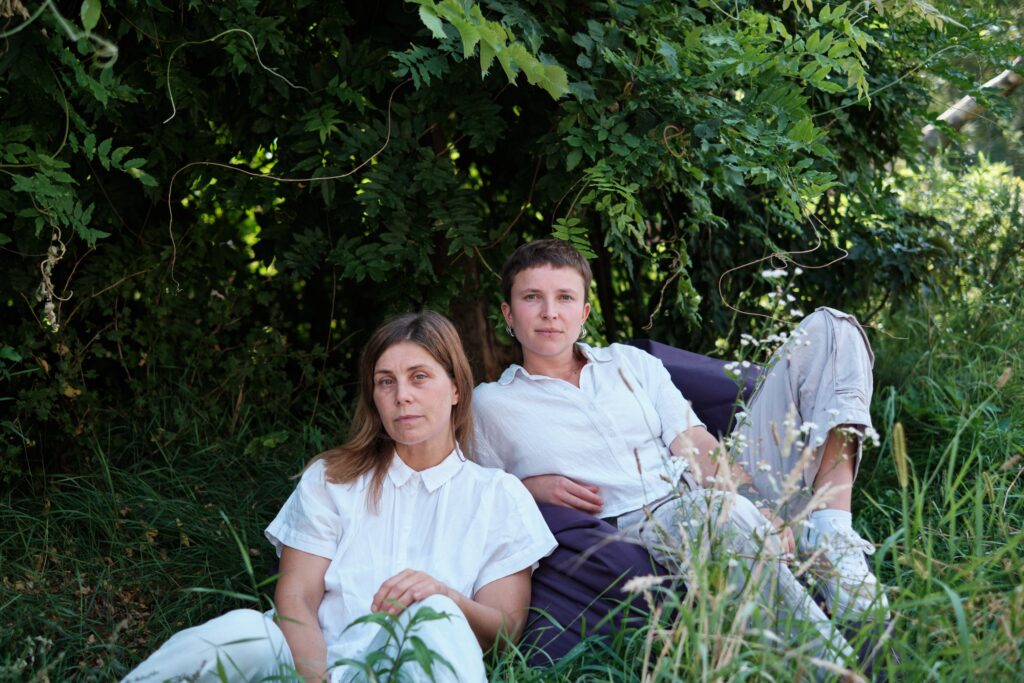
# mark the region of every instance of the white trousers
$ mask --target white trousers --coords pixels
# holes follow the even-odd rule
[[[159,683],[165,681],[200,683],[227,681],[303,681],[295,672],[292,655],[280,629],[270,616],[254,610],[243,609],[233,611],[197,626],[178,632],[124,678],[122,683]],[[405,628],[412,614],[422,605],[447,614],[447,618],[419,622],[412,633],[431,651],[449,663],[451,668],[435,660],[430,674],[409,654],[395,681],[451,683],[487,683],[482,651],[464,615],[453,601],[443,596],[434,595],[409,607],[399,619],[400,628]],[[400,657],[399,646],[382,628],[363,653],[352,658],[363,661],[373,651],[386,649],[391,659]],[[368,679],[357,667],[347,666],[330,669],[331,683],[353,683]],[[406,641],[404,652],[412,646]],[[385,675],[378,680],[393,680]]]

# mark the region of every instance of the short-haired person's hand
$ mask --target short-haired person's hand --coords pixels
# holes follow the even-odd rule
[[[796,547],[794,535],[791,527],[783,519],[768,508],[761,508],[759,511],[771,522],[775,529],[782,547],[782,551],[786,553],[795,553]]]
[[[599,494],[599,490],[597,486],[579,483],[561,475],[539,475],[523,479],[522,482],[537,502],[562,506],[576,509],[590,514],[597,515],[603,510],[603,500]]]
[[[410,569],[405,569],[384,582],[380,587],[374,597],[371,604],[371,612],[384,611],[396,616],[400,614],[409,606],[430,596],[435,594],[453,597],[448,586],[424,572]]]

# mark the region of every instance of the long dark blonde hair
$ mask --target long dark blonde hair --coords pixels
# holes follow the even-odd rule
[[[366,502],[372,511],[377,509],[384,480],[394,455],[395,444],[385,430],[374,402],[374,373],[377,361],[394,344],[411,341],[423,348],[445,370],[458,392],[458,402],[452,406],[451,425],[454,438],[465,455],[471,459],[474,451],[474,428],[471,398],[474,384],[470,367],[459,335],[452,323],[444,316],[431,309],[399,316],[387,321],[374,332],[362,352],[359,365],[359,394],[357,406],[345,443],[316,456],[312,462],[322,458],[325,462],[327,479],[335,483],[349,483],[372,471],[373,475]]]

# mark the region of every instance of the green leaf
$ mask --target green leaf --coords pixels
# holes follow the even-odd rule
[[[22,356],[15,351],[12,347],[4,346],[0,348],[0,358],[12,362],[19,362],[22,360]]]
[[[106,139],[100,143],[97,151],[101,163],[104,168],[108,170],[110,169],[109,160],[110,160],[109,156],[112,145],[112,139]]]
[[[101,12],[100,0],[84,0],[81,6],[80,13],[83,26],[86,31],[91,31],[98,23]]]
[[[566,157],[566,170],[571,171],[579,164],[582,158],[582,150],[577,148],[570,151]]]
[[[495,56],[496,52],[490,43],[485,41],[480,43],[480,54],[481,74],[485,76]]]
[[[421,20],[424,24],[431,32],[434,38],[443,41],[446,37],[441,19],[436,13],[432,7],[425,5],[421,5],[419,9],[419,15]]]
[[[787,132],[788,137],[797,142],[804,143],[810,142],[816,138],[819,132],[815,127],[810,118],[803,118],[791,127]]]
[[[575,82],[569,85],[569,92],[581,101],[596,101],[596,94],[592,84],[585,82]]]
[[[90,228],[87,226],[79,226],[77,231],[89,247],[93,247],[98,239],[109,237],[111,233],[96,229]]]
[[[819,31],[814,31],[811,36],[807,39],[805,47],[806,51],[812,53],[812,54],[817,53],[821,38]]]
[[[111,161],[115,166],[119,164],[124,157],[133,147],[127,146],[116,148],[111,155]]]

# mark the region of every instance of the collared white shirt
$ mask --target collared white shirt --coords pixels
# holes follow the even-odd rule
[[[469,598],[486,584],[532,566],[554,549],[556,543],[530,495],[519,480],[497,469],[485,468],[467,461],[457,449],[437,466],[418,472],[409,467],[396,454],[384,480],[377,512],[369,510],[366,496],[372,477],[372,472],[344,485],[326,481],[324,460],[318,460],[304,472],[296,488],[264,533],[280,554],[284,545],[331,560],[325,576],[325,595],[317,613],[328,648],[328,662],[361,654],[380,628],[371,624],[361,624],[345,630],[356,618],[370,613],[371,600],[383,582],[406,568],[423,571]]]
[[[578,387],[559,379],[531,374],[518,364],[508,367],[497,382],[481,384],[474,391],[473,401],[476,418],[478,461],[487,466],[500,467],[522,479],[534,475],[559,474],[580,482],[598,486],[605,505],[599,516],[616,516],[634,510],[669,493],[687,466],[684,459],[670,456],[668,446],[676,436],[692,426],[704,426],[674,384],[661,361],[644,351],[621,343],[598,349],[582,343],[578,345],[589,361],[581,370]]]

